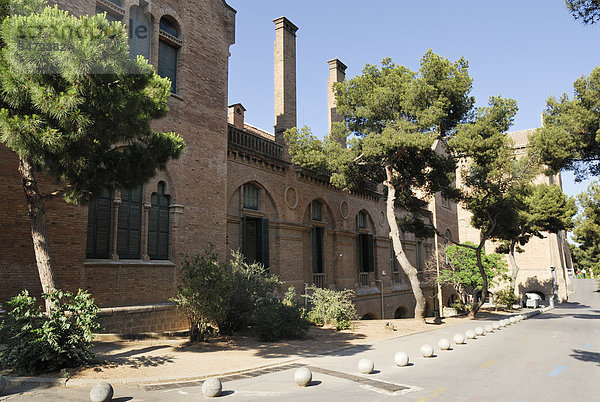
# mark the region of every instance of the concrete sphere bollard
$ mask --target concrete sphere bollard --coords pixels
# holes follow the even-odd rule
[[[358,368],[360,372],[364,374],[368,374],[372,373],[374,368],[374,364],[372,360],[364,358],[358,362]]]
[[[2,393],[7,386],[8,385],[8,381],[5,377],[0,375],[0,395],[2,395]]]
[[[463,335],[459,333],[458,333],[454,335],[453,339],[456,344],[463,344],[465,343],[465,339]]]
[[[484,335],[484,328],[482,327],[476,327],[475,330],[475,332],[477,336],[481,336]]]
[[[494,330],[496,330],[500,329],[500,325],[499,322],[496,322],[492,323],[492,326]]]
[[[501,328],[502,327],[506,327],[507,324],[506,324],[505,320],[500,320],[499,324]]]
[[[433,346],[426,344],[421,347],[420,351],[423,357],[428,358],[433,356],[434,352]]]
[[[113,397],[114,393],[113,387],[107,382],[101,382],[95,384],[92,388],[90,392],[90,400],[93,402],[106,402],[111,401],[112,397]]]
[[[485,328],[485,332],[492,333],[493,331],[494,330],[492,325],[491,324],[487,324],[486,326],[485,324],[484,330]]]
[[[205,397],[218,397],[221,393],[222,389],[222,385],[221,381],[217,378],[209,378],[205,380],[202,386],[202,392]]]
[[[444,338],[443,338],[439,340],[438,345],[441,350],[449,350],[450,348],[450,343],[448,339]]]
[[[397,352],[394,357],[395,364],[398,366],[403,367],[408,365],[409,360],[409,356],[404,352]]]
[[[510,317],[509,320],[511,324],[518,322],[516,321],[518,320],[514,317]]]
[[[297,385],[302,387],[306,387],[312,380],[312,374],[311,370],[305,367],[300,367],[302,368],[297,369],[294,375],[294,379]]]
[[[475,331],[471,330],[467,330],[465,336],[466,334],[467,339],[474,339],[476,338],[476,334]]]

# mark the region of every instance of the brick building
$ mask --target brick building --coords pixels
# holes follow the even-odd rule
[[[397,318],[413,316],[414,300],[407,280],[393,260],[381,186],[354,195],[332,187],[327,178],[292,164],[283,141],[283,131],[296,125],[295,25],[284,17],[274,20],[275,117],[273,134],[244,122],[245,107],[240,103],[227,107],[228,49],[234,43],[235,11],[221,0],[53,0],[49,2],[79,15],[106,12],[109,19],[127,23],[132,53],[147,57],[161,75],[172,79],[169,116],[154,123],[157,130],[178,132],[188,145],[182,158],[169,163],[166,170],[136,190],[107,193],[85,208],[54,200],[47,204],[47,222],[58,286],[67,289],[88,289],[101,309],[101,323],[108,332],[140,332],[182,329],[188,324],[177,315],[168,300],[175,293],[182,255],[200,252],[211,242],[224,259],[230,250],[241,249],[249,259],[265,263],[288,286],[295,286],[299,293],[309,284],[336,289],[351,288],[356,290],[356,306],[361,318]],[[0,221],[5,229],[0,235],[0,303],[27,287],[35,296],[41,292],[31,241],[28,218],[15,154],[0,144],[0,176],[3,182]],[[432,223],[449,235],[458,239],[460,218],[457,206],[437,195],[430,205]],[[410,234],[403,234],[403,246],[411,262],[422,271],[426,260],[445,245],[443,239],[416,239]],[[346,66],[338,59],[329,61],[328,100],[330,121],[339,121],[331,89],[332,83],[343,80]],[[447,305],[451,291],[423,283],[429,315],[442,304]],[[52,181],[39,177],[41,188],[52,189]]]

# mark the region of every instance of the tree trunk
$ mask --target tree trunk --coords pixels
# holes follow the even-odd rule
[[[468,317],[473,319],[478,311],[482,306],[487,299],[488,295],[488,280],[487,276],[483,267],[481,255],[486,237],[481,242],[479,246],[476,250],[477,265],[479,270],[482,277],[482,295],[480,300],[473,305],[473,309],[469,312]]]
[[[385,167],[387,179],[384,183],[388,189],[387,200],[387,219],[390,226],[390,235],[393,245],[396,259],[400,266],[408,277],[416,303],[414,313],[416,319],[424,320],[426,303],[419,279],[417,269],[411,264],[403,250],[400,238],[399,230],[396,219],[394,203],[395,199],[395,189],[393,183],[393,176],[392,167],[388,165]]]
[[[22,176],[22,183],[26,198],[30,218],[32,239],[34,248],[35,257],[42,289],[44,293],[51,293],[56,289],[56,285],[45,219],[44,201],[42,196],[39,191],[34,175],[33,165],[26,159],[19,157],[19,170]],[[46,311],[49,312],[53,307],[50,301],[46,300]]]
[[[517,264],[516,263],[515,254],[515,250],[516,242],[512,241],[510,246],[509,253],[509,260],[511,265],[512,271],[511,276],[513,284],[513,287],[515,295],[517,295],[517,284],[516,280],[519,272],[519,268]]]

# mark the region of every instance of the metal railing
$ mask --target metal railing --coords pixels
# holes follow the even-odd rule
[[[325,274],[323,273],[313,273],[313,283],[316,287],[321,288],[325,288]]]
[[[274,158],[281,159],[283,154],[283,146],[273,141],[255,134],[244,131],[234,126],[228,125],[228,142],[230,143]]]
[[[367,272],[360,272],[359,275],[359,282],[360,286],[369,286],[370,283],[369,278],[369,273]]]

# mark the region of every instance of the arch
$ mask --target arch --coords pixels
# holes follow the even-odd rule
[[[408,316],[406,307],[400,306],[395,310],[394,315],[394,319],[398,319],[407,318]]]
[[[376,226],[372,216],[367,210],[363,208],[357,212],[356,216],[355,225],[357,231],[363,230],[367,230],[369,233],[376,234]],[[361,219],[364,219],[364,226],[360,228]],[[365,218],[361,218],[362,215]]]
[[[328,228],[334,228],[336,223],[333,212],[328,203],[324,199],[320,197],[316,197],[311,200],[305,208],[305,211],[303,217],[303,222],[309,225],[313,222],[312,215],[312,206],[315,201],[321,204],[321,211],[322,217],[321,222],[325,223]]]
[[[524,295],[528,293],[533,293],[539,295],[541,297],[542,301],[546,301],[546,295],[542,292],[535,290],[526,290],[528,291],[524,292]]]
[[[241,181],[237,184],[233,191],[229,192],[228,206],[227,211],[235,215],[241,214],[241,207],[243,207],[243,202],[240,198],[242,195],[244,185],[251,185],[259,189],[259,201],[258,211],[270,216],[273,219],[279,219],[279,209],[275,200],[270,190],[260,182],[256,180],[251,180]],[[269,214],[269,208],[266,206],[270,206],[274,213]]]
[[[377,315],[374,313],[370,312],[368,313],[367,313],[362,316],[361,316],[360,320],[373,320],[377,319]]]

